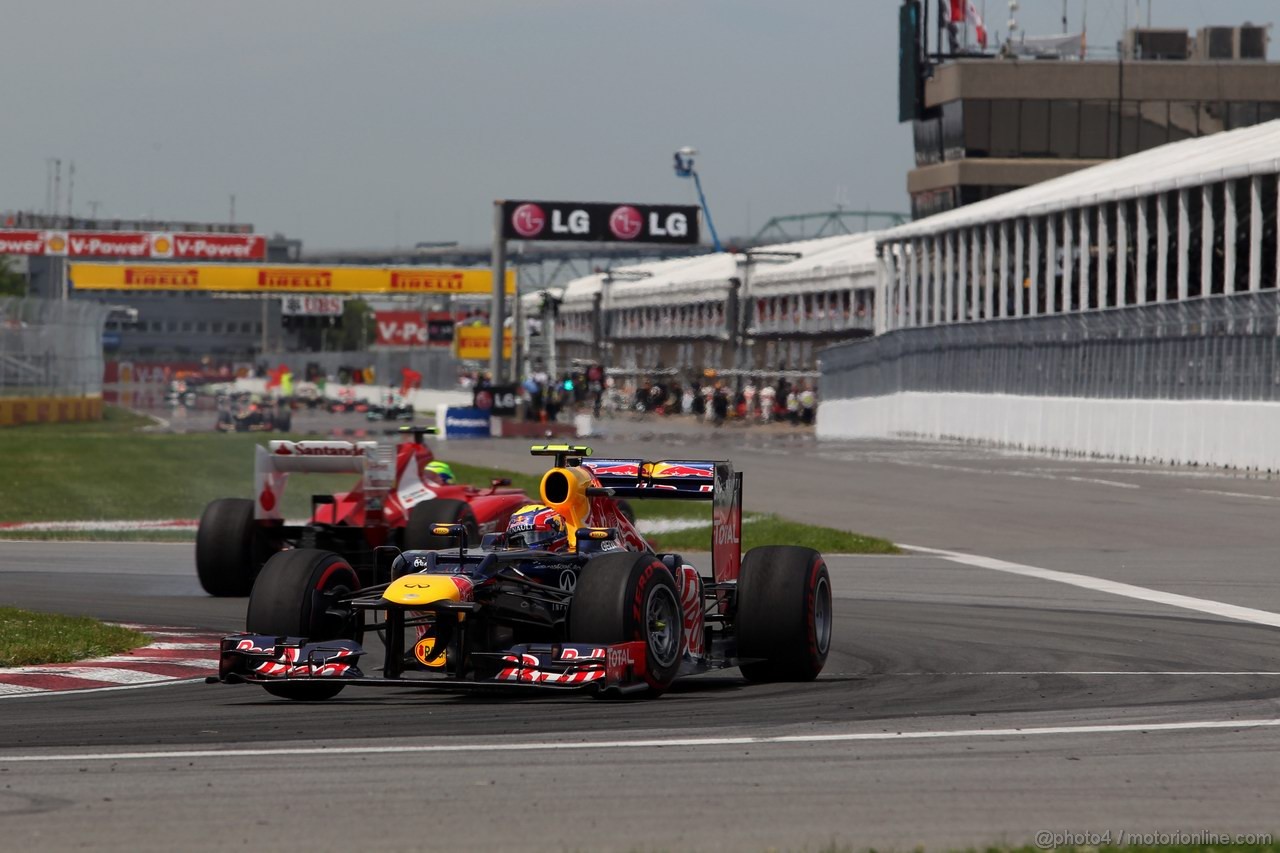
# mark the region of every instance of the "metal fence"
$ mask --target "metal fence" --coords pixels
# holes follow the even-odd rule
[[[85,396],[101,394],[104,368],[102,340],[104,326],[111,308],[94,302],[35,299],[0,298],[0,396],[21,397]]]
[[[883,396],[903,391],[953,392],[1112,399],[1280,401],[1280,349],[1277,336],[1280,313],[1280,290],[1204,297],[1192,300],[1063,315],[903,329],[863,341],[832,347],[821,354],[822,390],[825,400]]]

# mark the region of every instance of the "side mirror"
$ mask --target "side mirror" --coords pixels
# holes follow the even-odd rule
[[[495,478],[491,480],[491,487],[494,488],[510,486],[512,482],[510,478]]]

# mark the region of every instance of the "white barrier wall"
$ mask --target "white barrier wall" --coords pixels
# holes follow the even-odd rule
[[[1239,401],[1206,401],[1120,400],[954,393],[904,392],[881,397],[822,401],[817,416],[818,438],[916,437],[970,440],[1038,452],[1056,452],[1174,464],[1194,464],[1280,471],[1280,403]]]

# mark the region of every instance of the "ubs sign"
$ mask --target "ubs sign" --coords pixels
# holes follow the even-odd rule
[[[695,206],[620,204],[532,201],[504,201],[503,206],[503,238],[516,240],[611,241],[680,244],[696,244],[699,240],[699,209]]]

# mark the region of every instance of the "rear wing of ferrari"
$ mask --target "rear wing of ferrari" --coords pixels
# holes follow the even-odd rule
[[[283,518],[281,509],[283,493],[290,473],[355,473],[360,475],[366,500],[377,500],[394,486],[395,480],[394,448],[381,447],[376,441],[296,441],[273,440],[265,447],[257,445],[255,455],[255,518],[259,520],[279,520]]]
[[[530,449],[534,455],[555,456],[557,467],[577,466],[589,472],[598,484],[585,489],[585,496],[633,500],[665,499],[707,501],[712,502],[712,548],[713,574],[718,582],[737,579],[741,557],[742,493],[742,474],[734,470],[731,461],[679,460],[608,459],[591,457],[591,447],[572,445],[536,445]]]

